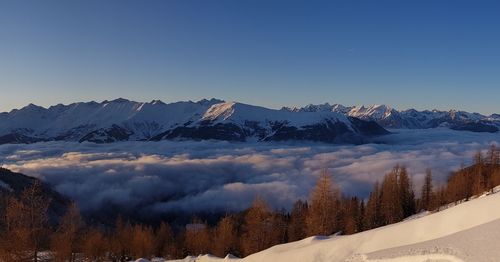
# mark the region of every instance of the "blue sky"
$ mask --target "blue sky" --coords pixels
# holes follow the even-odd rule
[[[54,1],[1,0],[0,5],[0,112],[34,103],[45,106],[54,104],[122,97],[142,101],[161,99],[166,102],[214,97],[276,108],[310,103],[375,104],[385,103],[399,108],[436,109],[456,108],[484,113],[500,112],[500,2],[496,1],[296,1],[292,0],[164,1]]]

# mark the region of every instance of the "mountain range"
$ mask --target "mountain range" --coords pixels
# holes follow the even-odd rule
[[[293,112],[314,112],[331,111],[340,113],[351,117],[355,117],[364,120],[376,122],[385,128],[394,129],[424,129],[441,127],[445,127],[456,130],[463,130],[477,132],[498,132],[500,125],[500,114],[494,114],[487,116],[477,113],[471,113],[463,111],[451,110],[447,111],[431,110],[418,111],[414,109],[402,110],[400,111],[386,105],[358,106],[353,106],[347,107],[342,105],[336,104],[331,105],[327,103],[326,104],[316,105],[311,104],[300,108],[289,108],[285,107],[281,109]]]
[[[388,134],[386,129],[405,128],[424,128],[447,127],[457,130],[464,130],[480,132],[498,132],[500,125],[500,116],[496,114],[488,116],[460,111],[423,111],[411,110],[399,111],[385,105],[348,107],[336,104],[309,105],[301,108],[283,108],[278,110],[234,102],[227,102],[216,99],[204,99],[196,102],[184,101],[166,104],[158,100],[147,102],[137,102],[120,98],[112,101],[94,102],[82,102],[65,105],[60,104],[46,108],[31,104],[22,108],[0,114],[0,144],[15,143],[30,143],[44,141],[70,141],[104,143],[123,141],[195,140],[210,139],[232,141],[272,141],[301,140],[335,143],[364,143],[371,137]]]

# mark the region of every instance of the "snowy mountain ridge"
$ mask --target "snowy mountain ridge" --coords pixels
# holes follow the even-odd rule
[[[487,116],[477,113],[471,113],[463,111],[453,110],[446,111],[430,110],[419,111],[414,109],[398,110],[386,105],[356,106],[345,106],[337,104],[330,105],[326,103],[319,105],[313,105],[311,104],[301,108],[288,108],[284,107],[282,110],[294,112],[318,112],[331,111],[341,113],[352,117],[356,117],[365,120],[375,121],[385,128],[394,128],[417,129],[443,127],[447,127],[457,130],[464,130],[480,132],[495,132],[499,131],[500,123],[500,114],[494,114]]]
[[[291,112],[232,102],[225,102],[217,99],[171,103],[167,104],[157,100],[146,103],[136,102],[120,98],[112,101],[77,103],[66,105],[58,105],[45,108],[31,104],[23,108],[0,114],[0,144],[11,143],[26,143],[55,140],[106,143],[133,140],[193,139],[195,140],[212,139],[234,141],[244,141],[251,140],[262,141],[305,140],[337,143],[362,143],[367,136],[388,134],[387,131],[374,122],[355,119],[336,112]]]
[[[412,109],[400,111],[385,105],[359,106],[345,106],[338,104],[307,105],[301,108],[283,108],[279,110],[235,102],[227,102],[216,99],[167,103],[157,100],[149,102],[137,102],[121,98],[110,101],[96,102],[82,102],[65,105],[60,104],[46,108],[31,104],[24,107],[0,114],[0,144],[13,143],[29,143],[55,140],[106,143],[121,141],[139,141],[171,139],[203,140],[210,139],[233,141],[269,141],[302,140],[335,143],[364,143],[370,136],[387,134],[386,128],[402,128],[411,129],[445,127],[453,129],[480,132],[498,132],[500,125],[500,115],[494,114],[490,116],[453,110],[447,111],[430,110],[420,111]]]

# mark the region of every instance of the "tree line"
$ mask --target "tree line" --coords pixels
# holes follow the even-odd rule
[[[366,200],[355,196],[349,197],[342,194],[341,190],[327,170],[323,170],[308,201],[298,200],[290,211],[282,210],[274,210],[261,198],[257,197],[249,208],[244,211],[225,215],[216,224],[210,225],[202,219],[194,218],[191,223],[180,228],[172,226],[165,222],[155,226],[129,222],[118,218],[114,227],[106,227],[98,224],[86,223],[75,204],[69,206],[66,213],[54,227],[51,223],[47,212],[50,201],[41,194],[42,186],[38,181],[24,190],[20,196],[11,195],[1,199],[0,209],[0,261],[38,261],[42,260],[59,261],[127,261],[131,259],[161,257],[169,259],[182,258],[186,256],[210,253],[222,257],[231,254],[242,257],[265,249],[275,245],[299,240],[314,235],[351,234],[398,222],[421,211],[434,211],[447,204],[460,201],[468,200],[475,195],[490,191],[500,183],[500,151],[493,145],[485,156],[480,151],[475,155],[473,164],[451,174],[444,185],[438,186],[434,183],[431,170],[427,170],[423,184],[417,196],[411,177],[405,167],[397,166],[385,175],[382,181],[375,183],[371,192]]]

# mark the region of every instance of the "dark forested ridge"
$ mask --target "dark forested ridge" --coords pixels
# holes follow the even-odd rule
[[[31,178],[0,168],[0,180],[9,186],[3,186],[0,202],[0,261],[35,261],[39,259],[58,261],[126,261],[130,259],[144,257],[182,258],[186,256],[209,253],[222,257],[229,253],[239,256],[246,256],[278,244],[299,240],[313,235],[352,234],[397,222],[423,211],[435,212],[449,204],[468,200],[474,196],[489,192],[500,183],[500,151],[492,145],[487,154],[476,153],[472,166],[464,167],[450,175],[446,184],[439,186],[433,182],[432,171],[428,170],[421,188],[415,188],[408,170],[402,166],[397,166],[387,173],[382,181],[376,182],[367,200],[352,196],[344,196],[328,171],[323,171],[307,202],[298,200],[290,211],[271,209],[263,199],[257,197],[250,207],[242,212],[227,214],[213,224],[200,217],[193,217],[191,223],[186,225],[164,222],[157,224],[143,224],[118,218],[114,226],[107,226],[88,217],[82,218],[76,205],[66,202],[65,214],[60,216],[56,224],[50,222],[50,206],[58,194],[48,194],[43,184]],[[39,251],[50,250],[49,256],[40,259]]]

